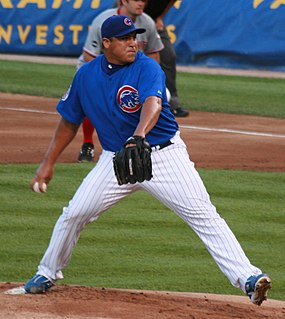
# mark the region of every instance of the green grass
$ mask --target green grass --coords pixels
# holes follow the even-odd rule
[[[285,118],[285,110],[284,106],[285,92],[285,79],[256,78],[254,77],[229,76],[217,75],[179,73],[177,81],[182,101],[184,105],[189,105],[190,109],[195,110],[199,110],[211,112],[222,112],[240,114],[268,116],[273,117]]]
[[[214,75],[183,73],[178,73],[177,78],[177,84],[180,98],[186,108],[205,111],[267,116],[285,118],[285,110],[284,106],[285,94],[285,79],[276,79]],[[14,61],[0,61],[0,92],[6,92],[53,97],[61,97],[66,91],[76,71],[75,66],[67,65],[53,65]]]
[[[76,71],[76,66],[33,63],[29,62],[9,61],[0,61],[0,67],[1,71],[0,76],[0,92],[4,92],[42,96],[60,98],[67,90]]]
[[[200,292],[227,294],[243,294],[239,290],[231,286],[214,262],[199,239],[187,225],[159,202],[144,192],[139,192],[125,199],[106,213],[98,220],[85,228],[75,249],[70,265],[64,270],[65,278],[62,283],[107,287]],[[92,165],[64,164],[57,164],[55,178],[49,186],[47,194],[37,194],[30,191],[27,186],[36,169],[36,165],[11,165],[1,164],[0,168],[1,180],[1,190],[0,239],[2,243],[0,253],[0,281],[12,281],[23,282],[34,274],[37,265],[48,244],[53,227],[63,207],[67,204],[83,177],[91,169]],[[203,170],[199,170],[213,201],[236,235],[253,264],[261,268],[272,277],[274,288],[270,293],[270,298],[285,300],[284,253],[285,244],[284,237],[285,211],[284,207],[285,173],[277,173]]]

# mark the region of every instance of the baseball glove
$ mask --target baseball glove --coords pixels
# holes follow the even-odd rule
[[[116,177],[119,185],[127,184],[129,183],[134,184],[137,182],[149,181],[152,177],[151,147],[150,146],[146,139],[140,136],[131,136],[125,143],[123,147],[120,151],[116,152],[113,160],[113,164]]]

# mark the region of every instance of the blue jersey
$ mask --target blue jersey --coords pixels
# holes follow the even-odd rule
[[[108,62],[103,54],[83,66],[78,70],[68,91],[62,98],[57,106],[57,110],[65,120],[75,124],[80,124],[86,116],[87,116],[95,128],[100,142],[104,150],[115,152],[122,148],[124,143],[134,132],[139,122],[141,110],[143,104],[147,97],[152,96],[157,96],[162,98],[162,109],[158,121],[146,137],[151,146],[161,144],[173,137],[178,129],[178,125],[174,117],[169,108],[166,96],[165,75],[156,61],[146,56],[139,51],[134,62],[119,68],[114,73],[108,74],[103,64]]]

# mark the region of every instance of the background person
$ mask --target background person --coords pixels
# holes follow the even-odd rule
[[[79,127],[85,116],[89,117],[96,130],[103,149],[102,153],[97,164],[84,179],[67,207],[64,208],[56,224],[48,247],[39,265],[36,275],[26,283],[24,287],[27,293],[42,293],[51,288],[57,280],[63,278],[62,270],[69,263],[74,247],[78,240],[81,232],[87,224],[98,219],[102,214],[129,194],[139,190],[147,191],[173,211],[191,227],[201,239],[223,273],[235,287],[241,288],[249,297],[252,303],[259,305],[265,300],[271,284],[271,279],[258,268],[251,264],[225,220],[218,214],[196,169],[194,164],[190,159],[184,142],[180,137],[178,124],[168,106],[166,95],[165,74],[156,62],[139,51],[136,39],[137,34],[143,33],[145,29],[137,29],[130,18],[125,16],[116,15],[108,18],[103,24],[101,29],[104,53],[78,70],[68,91],[58,104],[57,109],[61,116],[53,138],[32,182],[31,187],[38,183],[40,191],[45,192],[45,185],[52,179],[56,160],[76,135]],[[120,183],[114,163],[119,154],[127,154],[129,149],[139,155],[143,145],[146,150],[152,164],[147,161],[147,168],[152,167],[146,178],[134,170],[129,171],[132,181],[127,180]],[[126,157],[126,164],[131,165]],[[133,162],[138,157],[132,157]],[[193,279],[189,274],[189,281]]]
[[[143,12],[146,4],[146,0],[123,0],[120,7],[106,10],[100,14],[93,20],[91,28],[88,33],[83,49],[82,53],[78,60],[78,68],[100,55],[102,52],[101,25],[106,18],[113,15],[122,15],[129,16],[137,28],[145,28],[146,32],[143,34],[138,34],[137,38],[139,50],[143,51],[148,56],[154,59],[160,64],[160,58],[159,51],[163,50],[163,45],[159,35],[158,35],[154,21],[148,15]],[[83,143],[78,158],[78,162],[88,162],[93,160],[94,156],[94,142],[93,138],[94,128],[87,116],[82,125],[83,133]]]
[[[162,68],[166,75],[166,85],[170,92],[171,98],[169,103],[171,108],[171,110],[176,117],[185,117],[189,115],[189,111],[183,108],[180,101],[178,96],[178,92],[176,84],[176,53],[171,43],[170,38],[163,20],[166,14],[176,1],[177,0],[148,0],[144,12],[153,18],[156,24],[156,27],[159,34],[164,45],[164,49],[160,51],[160,64]]]

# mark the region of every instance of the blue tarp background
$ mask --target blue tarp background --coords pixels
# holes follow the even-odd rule
[[[167,15],[165,21],[177,54],[177,63],[183,65],[204,65],[218,67],[258,68],[285,71],[285,0],[183,0],[177,2]],[[88,27],[96,15],[113,5],[114,0],[29,0],[0,0],[0,53],[36,54],[40,55],[79,56],[88,31]]]

